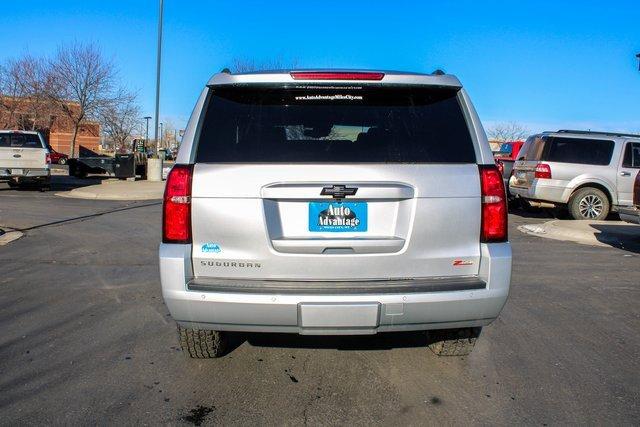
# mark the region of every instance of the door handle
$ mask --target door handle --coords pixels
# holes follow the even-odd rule
[[[631,173],[626,171],[621,171],[620,174],[622,176],[626,176],[624,177],[631,176]]]

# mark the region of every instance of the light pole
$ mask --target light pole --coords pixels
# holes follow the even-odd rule
[[[146,116],[142,118],[145,119],[146,123],[145,140],[145,147],[148,143],[149,133],[149,121],[151,118],[150,116]]]
[[[158,29],[157,52],[156,88],[155,113],[155,134],[154,132],[156,147],[156,156],[159,152],[158,129],[159,112],[160,92],[161,61],[162,41],[163,10],[163,0],[159,0],[159,10]]]

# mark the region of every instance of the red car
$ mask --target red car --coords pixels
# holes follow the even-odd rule
[[[65,154],[57,152],[53,148],[49,147],[48,148],[50,152],[51,163],[53,164],[57,164],[64,165],[67,163],[69,156]]]
[[[493,153],[496,164],[502,176],[508,193],[510,175],[513,169],[514,164],[517,159],[518,154],[521,148],[524,144],[524,141],[513,141],[509,142],[501,143],[500,151]]]

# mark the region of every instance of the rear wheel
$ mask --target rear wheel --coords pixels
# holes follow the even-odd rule
[[[223,355],[227,346],[227,340],[225,334],[218,331],[187,328],[178,325],[178,331],[181,348],[185,352],[192,358],[204,359],[209,358],[216,358]]]
[[[608,216],[610,209],[610,204],[608,198],[604,192],[596,188],[587,187],[580,189],[573,194],[568,205],[569,211],[573,219],[580,220],[604,220]]]
[[[75,171],[74,175],[76,178],[83,179],[87,177],[88,173],[85,167],[77,167]]]
[[[51,189],[51,179],[49,178],[50,179],[45,179],[42,183],[41,181],[39,189],[41,192],[50,191]]]
[[[430,340],[429,349],[439,356],[464,356],[470,354],[473,349],[482,329],[481,327],[476,327],[472,328],[466,328],[442,330],[434,330],[428,332]]]

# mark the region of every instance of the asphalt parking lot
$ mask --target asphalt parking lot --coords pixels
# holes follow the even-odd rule
[[[524,235],[516,227],[532,221],[523,214],[510,215],[510,237],[514,253],[511,296],[499,319],[485,330],[474,352],[467,358],[437,358],[426,347],[423,333],[334,338],[275,335],[235,335],[235,347],[227,356],[216,360],[190,360],[179,350],[174,324],[162,301],[157,269],[157,245],[160,235],[160,203],[155,201],[133,202],[93,201],[55,197],[54,192],[15,191],[0,183],[0,227],[21,230],[26,236],[0,249],[0,424],[342,424],[519,424],[542,425],[573,424],[637,424],[640,417],[640,254],[634,250],[588,246]]]

